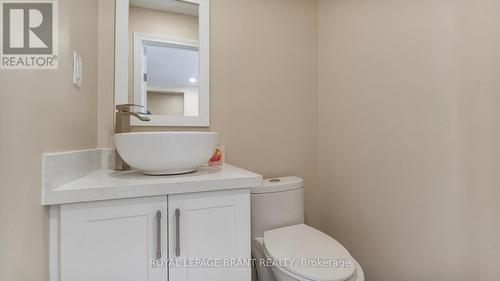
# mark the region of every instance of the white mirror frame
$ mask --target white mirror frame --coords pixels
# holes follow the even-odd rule
[[[131,126],[182,126],[205,127],[209,127],[209,0],[181,0],[199,4],[199,103],[199,116],[179,116],[157,115],[149,115],[150,122],[143,122],[135,118],[131,119]],[[128,64],[129,52],[129,0],[116,0],[115,29],[115,105],[131,103],[128,92],[128,75],[129,68]]]

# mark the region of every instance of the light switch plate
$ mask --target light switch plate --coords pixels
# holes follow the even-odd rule
[[[82,79],[82,60],[81,58],[76,51],[73,51],[73,82],[76,86],[80,88],[81,87]]]

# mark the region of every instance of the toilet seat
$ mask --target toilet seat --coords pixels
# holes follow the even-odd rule
[[[267,256],[274,261],[273,265],[282,272],[286,273],[288,272],[301,277],[306,280],[319,281],[345,281],[351,279],[356,273],[356,263],[347,250],[341,244],[331,237],[313,228],[303,224],[280,228],[264,232],[264,246]]]

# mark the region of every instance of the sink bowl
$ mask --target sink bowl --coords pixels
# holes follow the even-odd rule
[[[207,163],[214,152],[218,143],[219,134],[212,132],[136,132],[132,133],[127,133],[115,134],[115,142],[117,150],[124,161],[132,167],[141,171],[147,175],[164,175],[181,174],[196,171],[198,167]]]

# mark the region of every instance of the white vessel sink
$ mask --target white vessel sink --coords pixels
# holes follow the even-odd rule
[[[132,167],[139,170],[148,175],[166,175],[187,173],[195,171],[200,166],[206,164],[214,152],[218,143],[219,134],[211,132],[135,132],[129,133],[115,134],[115,142],[118,152],[124,161]]]

